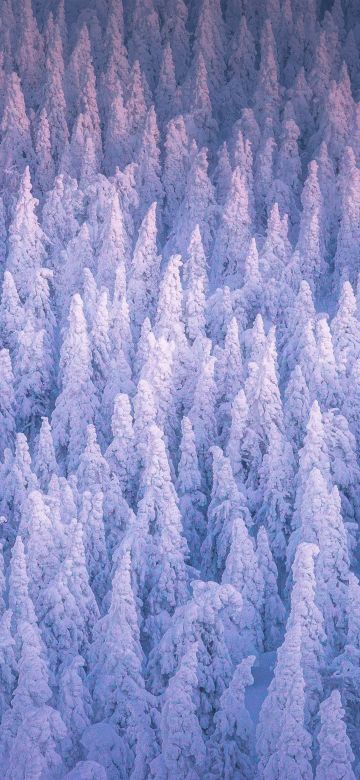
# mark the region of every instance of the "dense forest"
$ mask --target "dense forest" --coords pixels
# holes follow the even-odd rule
[[[105,0],[0,0],[0,780],[353,780],[360,777],[360,176],[360,0]]]

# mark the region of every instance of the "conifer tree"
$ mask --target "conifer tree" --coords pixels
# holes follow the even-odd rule
[[[13,449],[15,437],[15,404],[14,379],[10,355],[7,349],[0,350],[0,452],[2,457],[5,448]]]
[[[70,471],[77,467],[79,458],[84,446],[86,427],[92,420],[96,407],[94,389],[92,381],[89,344],[86,324],[83,311],[83,304],[80,295],[76,293],[71,302],[67,331],[62,345],[60,357],[60,371],[61,391],[58,396],[52,418],[52,426],[55,446],[63,460],[66,449],[68,449],[67,465]]]
[[[32,195],[30,172],[27,166],[22,176],[13,219],[9,229],[9,248],[7,264],[7,270],[12,273],[20,297],[24,299],[29,292],[29,288],[32,282],[32,276],[42,264],[45,254],[45,236],[38,222],[35,210],[38,202]]]
[[[181,427],[182,433],[180,449],[180,457],[176,487],[179,500],[179,507],[183,523],[184,533],[188,543],[192,563],[200,568],[201,556],[200,548],[205,535],[205,519],[206,497],[204,493],[198,462],[193,429],[189,417],[183,417]]]
[[[340,693],[338,690],[334,690],[328,698],[321,703],[320,708],[321,727],[319,733],[319,745],[320,759],[316,771],[316,780],[324,780],[332,775],[341,775],[349,780],[354,780],[355,775],[352,769],[352,763],[354,760],[354,756],[349,739],[346,733],[346,727],[344,723],[344,711],[342,707]]]

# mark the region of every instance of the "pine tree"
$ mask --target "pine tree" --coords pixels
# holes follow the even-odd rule
[[[109,611],[100,621],[96,629],[94,640],[91,650],[92,673],[90,678],[95,709],[96,721],[109,720],[117,727],[119,748],[128,774],[134,771],[141,777],[146,777],[146,770],[153,751],[150,712],[151,699],[145,688],[142,671],[143,653],[141,648],[136,601],[133,590],[134,566],[130,549],[124,543],[118,556],[115,570]]]
[[[16,206],[14,212],[14,216],[9,229],[7,270],[12,273],[20,297],[24,299],[28,293],[32,280],[32,276],[41,265],[45,255],[45,236],[38,222],[35,211],[37,200],[32,196],[30,172],[27,166],[22,176]]]
[[[263,27],[261,38],[261,57],[260,66],[255,94],[255,102],[257,115],[260,126],[263,126],[265,118],[271,118],[276,126],[278,119],[280,96],[278,73],[276,46],[270,19],[267,19]]]
[[[129,303],[134,329],[134,335],[138,337],[141,326],[146,316],[152,317],[155,310],[159,276],[160,259],[157,248],[156,209],[156,203],[153,203],[143,220],[139,233],[132,260],[131,273],[129,284]]]
[[[5,201],[7,204],[16,198],[21,177],[29,164],[33,161],[34,155],[30,132],[30,126],[25,107],[24,98],[19,77],[16,72],[7,74],[4,111],[2,115],[1,124],[0,160],[2,172],[1,181],[3,189],[8,188]]]
[[[18,631],[20,646],[19,674],[10,709],[6,713],[2,722],[1,750],[3,757],[4,776],[8,779],[24,777],[35,768],[38,774],[60,773],[64,769],[60,754],[60,744],[66,735],[66,729],[58,711],[48,703],[51,699],[52,693],[48,683],[47,665],[43,657],[39,630],[35,621],[28,622],[24,621],[20,625]]]
[[[92,714],[92,704],[90,694],[85,685],[84,660],[81,656],[76,656],[70,662],[62,671],[59,681],[59,688],[58,707],[59,711],[67,730],[67,736],[63,743],[62,752],[65,753],[67,760],[72,765],[79,754],[79,742],[86,728],[90,725]]]
[[[230,191],[224,206],[221,223],[214,246],[212,262],[217,275],[222,275],[225,279],[229,278],[237,281],[243,270],[243,264],[248,248],[250,239],[251,221],[249,210],[249,192],[239,167],[236,167],[233,173]]]
[[[257,750],[259,757],[259,777],[266,779],[271,777],[279,779],[284,776],[290,776],[305,780],[312,778],[311,759],[311,736],[304,726],[304,712],[305,704],[304,681],[301,660],[301,640],[299,626],[293,626],[287,630],[284,642],[278,652],[274,677],[261,710],[257,733]]]
[[[180,458],[176,486],[177,494],[179,498],[179,507],[182,519],[184,534],[188,543],[191,560],[194,566],[200,568],[201,560],[201,544],[204,540],[206,524],[205,519],[206,497],[203,491],[203,487],[199,468],[195,442],[194,432],[189,418],[184,416],[181,425],[182,435],[180,447]]]
[[[225,457],[222,450],[214,445],[211,449],[212,459],[212,485],[211,498],[207,512],[208,520],[207,535],[202,548],[202,554],[203,568],[207,575],[213,579],[220,579],[223,574],[228,554],[231,548],[233,528],[233,524],[242,520],[249,526],[251,522],[249,511],[246,505],[245,497],[240,491],[235,482],[231,469],[229,459]]]
[[[42,109],[39,119],[35,141],[36,171],[36,183],[39,194],[43,196],[46,191],[50,189],[53,183],[55,172],[52,156],[50,130],[46,109]]]
[[[14,379],[10,355],[7,349],[0,350],[0,453],[2,457],[5,449],[7,448],[13,449],[15,438],[15,404]]]
[[[251,780],[254,772],[254,741],[253,725],[245,703],[245,692],[247,687],[252,685],[253,681],[251,670],[255,657],[251,655],[242,661],[236,668],[232,679],[227,689],[221,696],[219,709],[215,716],[215,732],[209,750],[209,778],[222,778],[229,780],[237,774],[247,780]]]
[[[152,647],[160,638],[166,629],[171,615],[176,607],[186,601],[188,592],[188,575],[185,560],[187,553],[187,544],[181,532],[181,520],[176,493],[170,477],[170,470],[164,443],[160,429],[156,425],[152,425],[149,430],[146,448],[144,466],[140,481],[138,498],[137,521],[141,530],[142,543],[145,547],[143,553],[147,560],[146,570],[142,576],[143,582],[141,595],[148,615],[144,622],[144,630],[147,643]]]
[[[206,296],[208,284],[206,259],[202,242],[200,230],[196,225],[192,234],[189,245],[183,274],[185,283],[184,298],[184,314],[186,334],[193,344],[198,335],[205,336],[206,312]]]
[[[132,33],[129,45],[132,60],[138,59],[144,72],[148,83],[152,90],[157,82],[160,68],[160,58],[161,46],[160,29],[158,13],[156,6],[152,0],[148,0],[143,4],[136,0],[134,5],[132,25]]]
[[[105,456],[111,469],[116,475],[125,498],[132,504],[134,500],[134,484],[135,474],[134,451],[135,444],[134,439],[134,428],[130,402],[129,397],[125,394],[120,394],[115,397],[111,426],[113,439],[106,451]]]
[[[344,711],[342,707],[340,693],[338,690],[334,690],[328,698],[321,703],[320,708],[321,727],[319,733],[319,743],[320,759],[316,771],[316,780],[324,780],[332,775],[337,776],[341,775],[348,780],[354,780],[355,776],[351,766],[354,760],[354,755],[352,751],[349,739],[346,732],[346,727],[344,721]]]
[[[180,761],[187,762],[195,737],[201,751],[202,740],[207,740],[214,733],[214,715],[219,710],[221,694],[228,688],[234,671],[234,666],[228,645],[229,637],[226,632],[230,619],[235,627],[234,639],[238,634],[237,628],[241,609],[241,596],[231,585],[219,585],[213,582],[193,581],[192,586],[192,598],[183,606],[178,607],[167,631],[149,660],[149,670],[155,692],[164,693],[169,700],[172,684],[176,692],[174,729],[186,734],[186,730],[182,724],[182,712],[189,712],[189,727],[192,738],[190,745],[185,736],[182,742],[183,748],[179,757]],[[187,692],[185,708],[180,706],[181,694],[184,685]],[[193,672],[190,676],[185,672],[191,658]],[[168,720],[164,720],[162,726],[164,735]],[[173,750],[169,756],[169,761],[174,760]],[[177,682],[173,679],[181,669]],[[203,753],[199,753],[199,758],[201,763]],[[173,734],[170,730],[169,734],[170,740]]]
[[[54,22],[52,15],[50,13],[47,25],[46,34],[45,71],[46,75],[44,89],[44,108],[49,123],[49,127],[51,143],[51,151],[55,164],[58,164],[64,148],[67,145],[69,136],[67,121],[67,111],[64,93],[64,70],[63,47],[61,36],[61,29],[58,22]]]
[[[356,300],[350,282],[344,282],[339,300],[338,309],[336,314],[331,323],[331,330],[333,338],[334,350],[338,370],[341,375],[348,376],[351,371],[354,361],[360,357],[360,344],[358,336],[358,323],[356,305]]]
[[[163,184],[165,193],[164,214],[164,218],[167,228],[170,228],[175,217],[184,195],[185,185],[187,175],[190,163],[190,143],[183,115],[180,115],[175,118],[170,119],[167,125],[164,146],[165,147],[163,173]]]
[[[264,646],[265,651],[270,651],[276,649],[279,645],[283,635],[285,619],[285,609],[278,593],[278,570],[270,548],[268,536],[265,528],[261,526],[257,535],[257,547],[256,551],[259,568],[264,584],[263,610]]]
[[[17,32],[19,36],[16,52],[16,62],[20,77],[30,104],[36,101],[37,94],[39,87],[41,70],[43,66],[43,40],[38,28],[30,0],[25,0],[25,3],[21,6],[16,2],[14,5],[18,23],[18,27]],[[22,13],[19,19],[19,13]]]
[[[231,524],[229,547],[222,579],[223,583],[233,585],[241,595],[243,603],[240,620],[240,634],[239,645],[242,656],[250,652],[263,652],[263,630],[261,614],[264,596],[264,582],[261,569],[258,564],[253,542],[249,534],[243,518],[236,516]]]
[[[58,465],[56,459],[51,427],[47,417],[43,417],[34,455],[34,470],[39,482],[40,488],[45,491],[48,487],[52,476],[59,473]]]
[[[89,583],[100,605],[108,589],[109,567],[109,563],[105,538],[105,532],[103,516],[103,494],[99,492],[93,495],[88,491],[82,492],[81,507],[79,517],[83,527],[84,546],[86,562],[89,578]]]
[[[295,443],[298,448],[302,448],[307,423],[310,411],[310,401],[309,390],[305,380],[300,366],[296,365],[291,373],[285,392],[285,425],[287,433],[289,439]]]
[[[216,387],[214,379],[214,358],[208,358],[206,354],[200,367],[196,383],[193,402],[189,415],[194,430],[196,446],[200,469],[206,480],[209,474],[208,457],[209,448],[216,440],[215,400],[216,396]]]
[[[29,581],[29,592],[35,606],[40,593],[48,584],[58,569],[65,543],[62,526],[58,518],[50,515],[49,507],[46,505],[43,494],[38,490],[32,490],[27,496],[23,504],[19,530],[26,549],[26,562]]]
[[[163,189],[161,181],[160,154],[159,145],[159,133],[155,108],[152,105],[147,113],[141,138],[139,142],[138,152],[136,156],[137,169],[136,170],[136,183],[140,207],[139,211],[141,219],[146,214],[148,210],[155,201],[161,206],[163,195]]]
[[[61,391],[58,396],[52,418],[52,425],[55,446],[63,460],[67,449],[66,463],[70,471],[75,469],[84,446],[86,426],[92,421],[95,409],[95,402],[94,389],[91,376],[90,351],[86,324],[83,311],[83,304],[80,295],[76,294],[71,302],[67,331],[63,341],[60,356],[60,371]]]

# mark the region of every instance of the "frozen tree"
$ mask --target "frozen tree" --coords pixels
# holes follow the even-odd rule
[[[311,765],[311,739],[309,731],[304,727],[305,688],[301,657],[301,638],[299,626],[295,625],[287,629],[284,642],[278,652],[274,677],[261,710],[257,733],[257,750],[259,757],[258,775],[264,780],[289,776],[303,780],[309,780],[313,775]]]
[[[231,409],[231,421],[228,441],[226,448],[226,453],[229,458],[233,474],[236,479],[243,480],[245,475],[243,459],[243,445],[245,430],[247,425],[249,408],[247,403],[246,396],[242,388],[234,398]]]
[[[144,629],[147,642],[152,646],[166,630],[170,616],[176,607],[186,601],[188,590],[188,575],[185,559],[187,552],[187,543],[182,535],[181,520],[176,493],[171,480],[169,464],[161,431],[156,425],[152,425],[149,430],[143,470],[140,481],[137,519],[146,557],[146,570],[142,574],[142,585],[141,594],[148,616],[145,621]]]
[[[261,526],[257,535],[257,546],[256,550],[259,569],[264,582],[263,609],[262,613],[264,634],[264,647],[266,651],[271,651],[278,647],[283,634],[285,619],[285,609],[278,592],[278,570],[270,548],[268,536],[265,528]]]
[[[35,769],[38,777],[51,773],[59,773],[64,769],[60,754],[60,745],[66,734],[66,728],[58,711],[49,704],[52,694],[48,681],[47,666],[43,654],[39,631],[36,622],[24,622],[20,624],[18,631],[20,644],[19,675],[10,708],[2,720],[1,752],[6,779],[24,777]]]
[[[223,778],[229,780],[237,776],[242,777],[246,780],[251,780],[254,772],[254,762],[253,725],[245,703],[245,692],[247,687],[252,685],[253,681],[251,670],[255,657],[251,655],[242,661],[237,667],[227,690],[221,696],[219,709],[215,716],[215,731],[209,749],[209,778]]]
[[[50,189],[53,182],[55,173],[54,164],[52,156],[50,130],[46,109],[43,109],[40,114],[36,135],[35,144],[36,168],[37,166],[36,177],[36,182],[39,193],[43,196],[46,191]]]
[[[160,152],[158,145],[159,139],[159,133],[155,108],[152,105],[147,113],[141,138],[139,144],[139,148],[136,158],[137,167],[136,172],[136,183],[139,200],[141,207],[140,215],[143,216],[155,201],[161,204],[163,193],[163,189],[161,181]]]
[[[159,77],[161,44],[158,12],[153,0],[146,0],[145,5],[137,0],[134,5],[132,25],[132,33],[129,45],[132,59],[137,59],[140,63],[150,87],[153,88]]]
[[[255,94],[255,101],[256,111],[259,123],[261,127],[265,119],[271,118],[276,125],[278,118],[280,93],[278,77],[277,56],[276,47],[270,18],[265,23],[262,31],[261,42],[261,58]]]
[[[165,193],[164,214],[166,226],[170,227],[184,195],[185,183],[190,163],[190,143],[188,134],[183,116],[181,114],[168,122],[166,131],[163,175],[162,179]]]
[[[239,336],[237,320],[234,317],[229,324],[227,330],[224,343],[224,347],[217,360],[216,367],[216,376],[218,391],[218,398],[220,405],[218,416],[219,422],[222,429],[222,436],[225,436],[229,425],[232,402],[239,391],[244,377],[242,353],[239,341]]]
[[[358,323],[356,301],[350,282],[344,282],[341,293],[337,312],[331,323],[331,328],[333,339],[334,351],[338,370],[341,375],[348,375],[351,371],[354,361],[360,357],[360,344],[358,334]]]
[[[132,320],[134,327],[134,335],[138,337],[141,326],[146,316],[152,317],[155,311],[159,276],[160,259],[157,247],[156,208],[156,203],[153,203],[145,216],[141,225],[132,260],[129,287],[129,302]]]
[[[34,456],[34,470],[38,479],[41,490],[47,490],[51,477],[59,472],[56,459],[51,427],[48,418],[43,417],[41,426],[36,445],[36,450]]]
[[[238,281],[243,271],[243,264],[248,248],[251,235],[251,219],[249,211],[249,194],[247,184],[239,167],[236,167],[233,173],[230,190],[224,206],[220,225],[213,251],[213,263],[218,277]]]
[[[309,418],[310,406],[310,401],[309,390],[303,375],[300,365],[296,365],[291,374],[285,392],[285,425],[289,438],[294,441],[297,447],[301,447],[303,443],[307,422]]]
[[[38,28],[30,0],[25,0],[25,3],[21,6],[16,2],[14,3],[18,24],[17,30],[19,37],[17,44],[16,57],[16,62],[21,80],[26,92],[29,103],[35,102],[41,79],[41,70],[43,66],[43,40]],[[21,11],[21,25],[18,15]]]
[[[243,603],[240,620],[240,631],[239,646],[243,656],[250,652],[263,652],[263,631],[261,611],[264,597],[264,580],[257,559],[253,541],[249,534],[242,516],[234,518],[231,527],[229,547],[222,579],[223,583],[232,585],[240,592]]]
[[[340,693],[338,690],[334,690],[329,697],[321,703],[320,708],[321,727],[319,733],[319,746],[320,758],[316,770],[316,780],[323,780],[332,776],[341,776],[347,780],[355,780],[355,775],[352,768],[354,756],[346,731],[346,727],[344,721],[344,711],[342,707]]]
[[[278,428],[272,424],[269,431],[269,444],[261,464],[259,472],[259,494],[263,497],[257,515],[257,520],[264,523],[267,530],[272,551],[277,561],[284,560],[286,554],[286,547],[291,528],[293,501],[293,487],[295,472],[294,458],[292,448],[289,442]]]
[[[249,526],[251,521],[245,498],[237,486],[232,473],[229,459],[225,457],[222,450],[214,445],[211,449],[212,459],[212,485],[211,498],[207,513],[208,520],[207,533],[202,549],[203,569],[210,578],[219,579],[223,575],[227,557],[232,545],[233,524],[236,522],[239,526],[239,534],[242,529],[241,519]],[[242,535],[245,535],[245,528]]]
[[[1,121],[0,161],[2,170],[1,183],[4,188],[8,187],[9,191],[6,195],[6,203],[10,197],[15,198],[22,175],[27,166],[32,162],[34,155],[30,132],[30,124],[26,112],[23,94],[19,77],[16,72],[7,74],[6,82],[5,103]]]
[[[29,591],[35,606],[41,590],[46,587],[58,569],[64,547],[63,530],[58,518],[54,515],[50,515],[49,506],[46,505],[43,494],[38,490],[32,490],[28,495],[23,505],[19,530],[26,549],[26,562],[29,581]]]
[[[297,522],[297,511],[302,500],[305,488],[311,471],[315,468],[319,470],[325,480],[327,485],[331,485],[330,463],[326,437],[321,411],[318,402],[314,401],[310,411],[308,422],[306,428],[306,433],[303,446],[299,452],[299,468],[296,481],[295,514],[292,525],[296,526]]]
[[[196,709],[196,690],[198,683],[197,671],[198,655],[197,643],[193,643],[184,654],[177,670],[171,678],[163,698],[163,704],[160,724],[162,743],[161,754],[154,759],[151,765],[152,777],[162,777],[170,780],[171,776],[188,777],[190,771],[193,777],[200,778],[205,766],[206,749]]]
[[[216,439],[216,431],[215,410],[216,388],[214,377],[214,368],[215,358],[205,358],[199,370],[196,384],[193,402],[189,415],[194,430],[196,447],[201,471],[203,472],[205,477],[208,473],[208,453],[209,447],[213,444]]]
[[[206,147],[198,150],[192,146],[183,197],[173,222],[173,229],[169,241],[171,252],[178,252],[182,255],[186,255],[193,229],[198,225],[201,233],[204,248],[206,255],[210,252],[213,241],[215,226],[215,201],[214,188],[208,175],[208,155]]]
[[[58,22],[54,22],[52,15],[50,13],[47,25],[46,34],[45,70],[46,78],[44,88],[44,107],[49,125],[50,138],[51,144],[51,150],[55,165],[59,162],[62,152],[68,141],[67,110],[64,93],[64,72],[63,45],[61,35],[61,30]]]
[[[12,695],[16,684],[17,672],[18,671],[15,653],[15,642],[11,630],[12,614],[10,609],[2,613],[0,620],[0,677],[1,685],[0,708],[1,719],[9,707]]]
[[[174,726],[179,728],[179,733],[184,733],[184,724],[179,716],[184,710],[178,699],[182,689],[181,678],[186,685],[190,731],[200,748],[202,743],[198,736],[205,740],[214,733],[214,717],[219,708],[221,696],[228,687],[234,672],[234,665],[228,646],[228,631],[232,622],[237,637],[239,619],[241,612],[241,595],[231,586],[209,582],[193,581],[192,586],[192,597],[185,605],[178,608],[168,629],[157,648],[150,657],[149,668],[155,691],[167,693],[174,677],[181,668],[180,681],[176,684],[177,700],[177,715],[174,719]],[[194,747],[194,742],[184,737],[180,759],[184,761]],[[172,750],[168,760],[175,759]],[[186,666],[188,673],[193,669],[192,675],[186,674]],[[166,720],[161,727],[166,730]]]
[[[349,563],[348,540],[341,514],[340,496],[336,486],[329,494],[325,480],[318,469],[314,468],[309,474],[301,502],[300,511],[301,522],[300,533],[300,540],[318,545],[320,551],[317,560],[316,569],[317,575],[318,602],[321,607],[324,617],[324,624],[330,645],[341,643],[343,634],[346,614],[346,590],[349,574]],[[296,543],[293,539],[288,550]]]
[[[99,239],[99,247],[97,253],[97,267],[96,280],[100,289],[102,284],[107,287],[109,292],[112,292],[116,285],[116,276],[120,268],[128,265],[130,248],[124,215],[120,205],[119,198],[115,192],[110,197],[110,201],[106,209],[104,222]]]
[[[132,559],[131,549],[124,543],[117,560],[112,589],[111,601],[108,613],[100,621],[97,626],[91,651],[92,667],[91,684],[95,710],[96,721],[108,720],[116,726],[118,734],[117,740],[126,769],[126,775],[134,771],[138,777],[146,778],[148,764],[153,750],[151,724],[151,699],[146,690],[142,672],[143,654],[141,649],[136,600],[133,590],[134,565]]]
[[[179,499],[179,507],[183,523],[184,533],[188,543],[192,563],[200,568],[201,560],[201,544],[204,539],[206,526],[205,516],[206,502],[206,496],[203,491],[203,486],[199,469],[193,429],[189,417],[183,417],[181,428],[182,432],[178,473],[176,488]]]
[[[81,656],[75,656],[70,662],[62,671],[59,681],[59,687],[58,708],[67,730],[67,735],[62,746],[62,752],[66,754],[66,758],[73,764],[79,754],[79,741],[86,728],[90,725],[92,714],[92,704],[90,694],[85,685],[84,678],[85,677],[84,670],[85,662]]]
[[[103,517],[103,496],[101,492],[92,495],[89,491],[85,491],[82,495],[81,507],[79,517],[83,527],[84,546],[86,562],[89,578],[90,585],[96,596],[99,603],[101,603],[108,589],[109,567],[109,563],[106,545],[104,524]]]
[[[116,475],[123,493],[126,499],[133,503],[134,497],[135,462],[134,453],[135,447],[133,419],[129,397],[125,394],[120,394],[115,397],[113,414],[111,423],[112,435],[112,440],[106,452],[105,456],[111,469]]]
[[[15,404],[14,379],[10,355],[8,349],[2,349],[0,352],[0,452],[2,456],[6,447],[7,448],[13,449],[15,437]]]
[[[12,273],[17,289],[21,297],[25,298],[32,282],[32,276],[42,263],[45,256],[45,236],[38,222],[35,211],[37,200],[32,196],[30,172],[27,166],[22,177],[13,219],[9,229],[9,248],[7,266],[7,270]]]
[[[89,343],[86,324],[84,316],[82,298],[76,293],[71,302],[67,332],[62,344],[60,359],[60,374],[61,388],[52,417],[52,426],[55,445],[62,459],[67,448],[68,455],[66,459],[69,470],[76,468],[84,443],[87,424],[92,421],[95,409],[95,396],[91,368]]]
[[[185,328],[186,334],[192,343],[198,335],[205,335],[206,305],[206,295],[208,286],[207,271],[207,265],[199,227],[196,225],[191,237],[188,249],[186,262],[184,266],[183,274],[185,283],[184,298],[184,310]]]

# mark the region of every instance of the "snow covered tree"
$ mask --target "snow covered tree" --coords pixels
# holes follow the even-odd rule
[[[129,284],[129,301],[131,316],[134,327],[134,336],[138,338],[141,326],[146,316],[152,317],[155,311],[159,276],[160,259],[157,247],[156,208],[156,203],[153,203],[143,220],[133,254]]]
[[[251,523],[250,515],[245,498],[237,486],[232,473],[229,459],[225,457],[221,449],[215,445],[211,449],[212,461],[212,485],[211,498],[207,513],[208,520],[207,533],[202,549],[203,571],[213,579],[220,579],[224,572],[226,562],[232,543],[233,524],[243,519],[248,527]]]
[[[255,657],[251,655],[242,661],[236,668],[231,682],[220,698],[220,706],[214,718],[215,730],[209,749],[209,778],[222,778],[229,780],[238,774],[246,780],[252,780],[254,769],[254,743],[253,725],[245,703],[245,692],[247,687],[252,685],[253,681],[251,670]]]
[[[217,278],[231,279],[238,283],[243,271],[243,264],[248,250],[251,234],[251,219],[249,211],[249,194],[246,182],[238,165],[233,172],[230,190],[224,206],[220,225],[214,245],[212,262]]]
[[[41,265],[45,257],[45,236],[38,222],[35,211],[38,201],[32,196],[29,166],[25,168],[21,181],[14,216],[9,229],[9,247],[7,265],[7,270],[12,273],[20,297],[24,299],[30,290],[33,275]]]
[[[267,533],[265,528],[261,526],[257,535],[257,546],[256,550],[259,569],[264,582],[263,607],[262,615],[263,619],[264,641],[264,647],[265,651],[270,651],[276,649],[279,645],[283,635],[285,619],[285,609],[278,592],[278,571],[270,547]]]
[[[34,155],[30,132],[30,124],[26,112],[24,99],[19,76],[13,71],[7,75],[6,82],[5,103],[1,121],[0,161],[2,173],[1,178],[1,184],[6,196],[6,203],[17,197],[19,184],[26,167],[32,162]]]
[[[118,748],[121,752],[127,774],[135,770],[141,778],[146,776],[148,764],[152,756],[154,736],[151,729],[151,699],[145,688],[142,670],[143,654],[140,643],[140,632],[138,622],[136,597],[133,591],[134,566],[131,551],[125,541],[117,558],[109,612],[98,622],[91,651],[92,667],[93,671],[90,678],[95,710],[96,721],[109,720],[116,727]]]
[[[56,459],[51,427],[48,418],[43,417],[41,426],[36,445],[36,450],[34,454],[34,470],[42,490],[47,490],[52,476],[59,473],[58,465]]]
[[[86,324],[84,316],[82,298],[76,293],[71,302],[67,331],[63,341],[60,356],[60,374],[61,388],[52,417],[52,425],[55,446],[62,460],[65,460],[70,471],[75,469],[84,446],[87,425],[92,421],[96,407],[94,387],[92,381],[89,343]]]
[[[106,451],[105,456],[111,469],[116,475],[125,498],[133,504],[134,498],[134,484],[135,474],[134,451],[135,447],[133,421],[129,397],[125,394],[118,394],[115,399],[111,425],[113,439]]]
[[[261,613],[264,596],[264,580],[257,559],[253,541],[249,535],[244,519],[240,516],[234,518],[231,527],[229,547],[222,579],[223,583],[233,585],[241,595],[243,603],[240,620],[240,628],[239,647],[242,655],[246,655],[249,651],[256,652],[263,652],[263,630]]]
[[[145,570],[142,574],[142,586],[140,596],[143,600],[148,616],[144,622],[144,630],[146,641],[151,647],[162,635],[167,628],[170,617],[176,607],[186,601],[188,593],[188,574],[185,560],[187,553],[187,543],[182,535],[181,520],[176,493],[171,480],[168,460],[161,431],[155,424],[149,428],[143,471],[140,480],[138,499],[137,518],[147,563]]]
[[[10,355],[7,349],[0,350],[0,453],[3,455],[5,448],[13,449],[15,437],[15,404],[14,379]]]
[[[355,775],[352,768],[352,764],[354,760],[354,755],[346,731],[346,727],[344,721],[344,711],[341,704],[341,698],[339,690],[334,690],[328,698],[321,703],[320,708],[321,727],[319,733],[319,746],[320,758],[316,770],[316,780],[323,780],[332,776],[342,776],[348,780],[355,780]]]
[[[66,728],[58,711],[49,704],[53,693],[48,684],[48,675],[38,628],[36,622],[23,621],[18,628],[20,645],[19,674],[10,709],[5,714],[2,724],[1,752],[5,779],[25,777],[36,768],[37,776],[62,772],[64,768],[60,753],[61,742],[66,735]]]
[[[200,568],[201,560],[201,545],[204,539],[206,526],[205,518],[206,496],[203,491],[203,486],[199,469],[193,429],[189,417],[183,417],[181,426],[182,432],[180,451],[180,458],[176,486],[177,494],[179,498],[179,507],[183,523],[184,533],[188,543],[191,559],[194,566]]]

